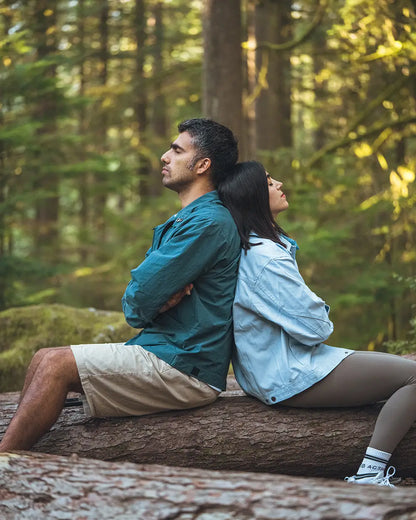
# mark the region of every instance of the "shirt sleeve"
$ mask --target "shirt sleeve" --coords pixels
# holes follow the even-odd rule
[[[308,288],[299,272],[296,263],[290,256],[271,259],[265,266],[256,281],[254,286],[255,298],[253,298],[253,304],[257,313],[282,327],[286,333],[302,344],[312,346],[326,340],[333,331],[333,325],[328,316],[329,308],[321,298]]]
[[[157,316],[161,307],[168,301],[170,297],[188,284],[195,281],[202,273],[209,269],[217,261],[220,251],[225,245],[225,240],[219,226],[211,219],[202,220],[193,218],[182,224],[166,242],[158,249],[152,250],[141,264],[131,271],[131,279],[122,298],[122,305],[126,320],[130,325],[137,328],[143,327]]]

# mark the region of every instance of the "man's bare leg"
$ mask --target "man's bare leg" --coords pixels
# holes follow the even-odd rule
[[[20,397],[19,402],[20,403],[24,396],[26,391],[30,384],[36,371],[38,366],[43,359],[45,355],[47,355],[53,348],[42,348],[35,353],[31,361],[27,370],[23,387],[21,393]],[[63,347],[54,347],[53,350],[64,349],[70,348],[67,346]]]
[[[30,449],[44,433],[48,431],[58,418],[62,410],[68,391],[83,392],[74,356],[69,346],[57,349],[50,349],[37,357],[42,359],[36,360],[36,367],[31,372],[31,379],[26,388],[24,395],[16,412],[0,444],[0,452]]]

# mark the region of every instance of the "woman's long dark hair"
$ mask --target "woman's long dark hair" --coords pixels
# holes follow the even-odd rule
[[[269,203],[269,189],[265,170],[262,164],[256,161],[246,161],[235,165],[218,187],[218,193],[221,200],[229,210],[237,226],[244,250],[248,250],[254,243],[250,243],[250,233],[256,233],[259,237],[266,238],[283,245],[279,237],[286,234],[274,220]]]

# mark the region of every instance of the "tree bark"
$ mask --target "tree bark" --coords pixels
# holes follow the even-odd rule
[[[97,127],[93,129],[97,139],[97,152],[105,158],[108,151],[108,143],[107,134],[109,123],[109,117],[108,108],[104,103],[109,76],[109,29],[110,7],[108,0],[102,0],[99,4],[99,20],[98,24],[99,38],[98,60],[97,67],[97,80],[102,96],[97,107]],[[107,178],[103,170],[94,175],[93,182],[94,187],[93,208],[93,218],[96,229],[96,233],[99,243],[105,244],[107,239],[107,226],[105,218],[105,209],[107,202],[108,191],[106,186]],[[100,260],[105,260],[105,255],[103,249],[99,249],[97,255]]]
[[[242,89],[243,83],[242,72],[241,33],[241,15],[240,0],[207,0],[204,4],[203,26],[204,42],[203,87],[203,111],[205,115],[231,128],[239,139],[240,144],[244,144],[242,118]],[[240,157],[244,157],[244,151],[240,147]]]
[[[136,42],[135,63],[134,96],[135,94],[135,114],[137,125],[137,129],[140,146],[139,146],[137,174],[139,180],[138,187],[140,196],[145,198],[151,194],[151,166],[147,151],[147,135],[149,123],[147,107],[149,103],[147,90],[148,88],[145,73],[145,65],[147,50],[146,46],[147,38],[147,20],[146,15],[147,2],[144,0],[135,0],[134,30],[134,34]]]
[[[56,87],[49,86],[42,92],[35,94],[36,100],[36,107],[34,111],[35,118],[42,123],[37,130],[38,142],[38,148],[35,152],[36,160],[36,169],[32,172],[34,181],[34,192],[44,190],[46,196],[35,199],[35,216],[34,239],[36,251],[36,256],[42,257],[48,252],[54,243],[55,250],[59,234],[58,229],[59,207],[59,177],[51,166],[58,163],[59,154],[55,148],[56,142],[52,139],[57,131],[58,99]],[[56,24],[57,20],[57,0],[36,0],[33,13],[34,33],[36,44],[36,59],[41,63],[50,62],[43,72],[47,79],[55,81],[56,77],[56,65],[52,58],[57,52]]]
[[[185,411],[168,412],[139,417],[96,419],[86,419],[81,407],[65,409],[53,429],[36,444],[35,451],[64,455],[77,454],[82,457],[105,460],[165,464],[176,466],[189,466],[207,469],[278,473],[293,475],[341,478],[355,473],[367,446],[381,405],[344,409],[317,409],[311,410],[280,407],[269,407],[237,390],[225,392],[213,405]],[[399,475],[403,477],[416,477],[416,428],[412,427],[392,457],[391,463],[397,467]],[[17,394],[3,394],[0,404],[2,412],[0,422],[0,437],[4,431],[16,408]]]
[[[154,40],[152,56],[153,58],[153,82],[154,96],[152,102],[153,109],[152,114],[152,129],[158,138],[167,139],[168,133],[167,103],[165,89],[165,71],[164,54],[163,54],[165,43],[164,6],[162,1],[158,1],[152,8],[155,23],[154,28]],[[162,186],[159,181],[156,186]]]
[[[288,52],[283,51],[271,51],[264,48],[257,48],[257,69],[260,77],[266,76],[267,81],[256,102],[256,140],[257,150],[275,151],[282,147],[290,148],[292,144],[291,107],[291,81],[290,56]],[[276,2],[272,0],[266,0],[256,4],[256,41],[260,43],[266,41],[277,44],[290,40],[292,35],[291,0]],[[266,74],[262,71],[266,68]]]
[[[0,515],[3,520],[34,518],[130,518],[152,520],[176,519],[211,520],[239,519],[243,520],[298,519],[362,519],[411,519],[416,513],[415,490],[409,486],[392,490],[373,486],[361,486],[329,481],[255,473],[234,473],[151,465],[117,464],[105,462],[21,452],[17,454],[0,454]]]
[[[78,186],[80,206],[79,213],[80,225],[78,231],[78,247],[80,259],[83,264],[88,262],[90,249],[86,243],[86,239],[89,235],[91,231],[90,213],[91,197],[90,195],[92,174],[86,170],[83,175],[79,178]],[[85,19],[86,17],[85,0],[79,0],[77,6],[77,19],[79,40],[78,44],[79,62],[79,89],[78,93],[81,99],[85,98],[87,82],[86,65],[86,35],[87,29]],[[79,133],[82,137],[85,143],[88,137],[88,129],[87,112],[86,108],[83,104],[79,110],[79,116],[78,123]],[[84,146],[80,146],[78,153],[81,161],[85,161],[86,157],[86,150]]]

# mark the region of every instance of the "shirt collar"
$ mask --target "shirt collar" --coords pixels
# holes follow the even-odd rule
[[[288,249],[292,257],[295,258],[296,252],[299,248],[295,240],[292,239],[284,235],[281,235],[280,237],[281,241],[287,245],[288,247]]]
[[[287,235],[281,235],[280,239],[287,241],[285,242],[289,242],[290,246],[295,248],[297,251],[299,248],[299,247],[297,243],[294,239],[291,238],[286,236]]]
[[[183,208],[176,214],[176,217],[180,217],[182,218],[193,211],[197,207],[203,204],[211,202],[216,202],[220,200],[218,194],[216,190],[214,190],[203,195],[199,197]]]

